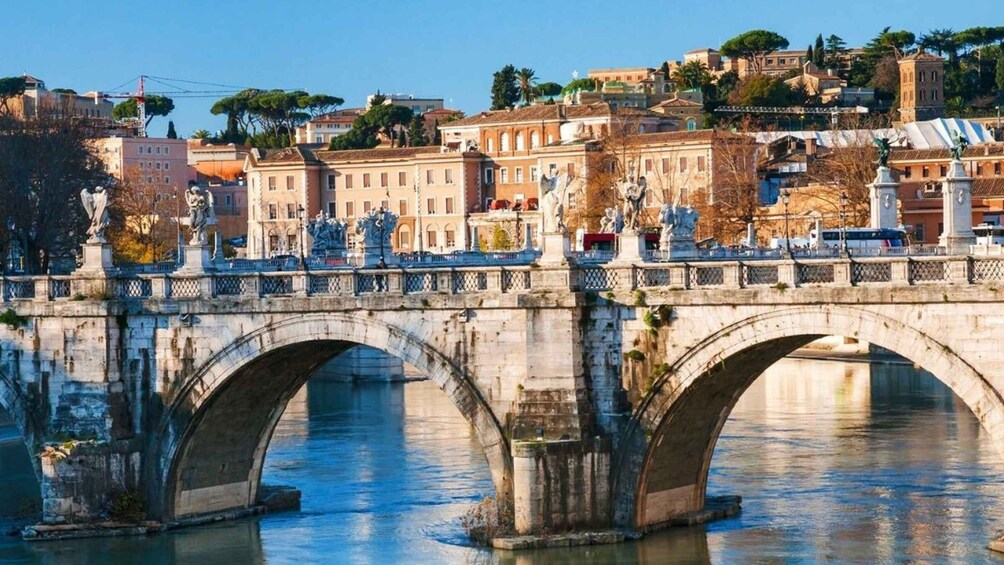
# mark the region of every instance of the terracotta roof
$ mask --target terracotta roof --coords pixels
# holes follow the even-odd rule
[[[681,107],[703,107],[701,103],[679,98],[673,98],[675,99],[666,100],[649,108]]]
[[[918,51],[918,52],[901,58],[898,62],[913,60],[936,61],[944,61],[943,58],[924,51]]]
[[[948,161],[951,157],[950,149],[945,148],[921,149],[898,149],[894,148],[891,152],[889,161],[894,162],[916,161],[927,160],[941,160]],[[976,159],[982,157],[1004,156],[1004,144],[998,143],[993,144],[984,144],[977,146],[969,146],[965,151],[963,155],[963,159]]]
[[[419,154],[439,153],[441,149],[437,146],[431,147],[417,147],[373,149],[352,150],[330,151],[326,150],[313,152],[316,158],[325,162],[336,161],[366,160],[385,159],[404,159],[413,157]]]
[[[256,160],[261,163],[267,162],[274,163],[281,163],[304,162],[309,158],[300,147],[295,146],[279,149],[264,149],[256,150],[260,156]]]
[[[441,128],[448,128],[495,125],[525,122],[556,121],[613,116],[625,116],[648,117],[663,119],[663,115],[643,109],[628,107],[620,107],[612,110],[608,102],[598,102],[593,104],[581,105],[545,104],[528,106],[509,110],[485,111],[441,126]],[[564,118],[559,114],[562,108],[564,112]]]
[[[978,198],[997,198],[1004,197],[1004,178],[977,178],[973,180],[972,189],[972,196]],[[901,190],[906,189],[910,191],[921,190],[926,185],[932,183],[938,186],[940,196],[940,179],[930,179],[925,182],[906,182],[901,185]]]
[[[704,130],[663,132],[639,134],[635,138],[639,144],[656,144],[678,142],[706,143],[711,141],[716,138],[725,138],[733,135],[726,133],[710,129]]]

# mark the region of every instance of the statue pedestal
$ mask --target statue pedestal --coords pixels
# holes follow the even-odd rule
[[[633,231],[626,230],[616,236],[617,242],[617,251],[614,260],[617,263],[635,263],[644,261],[646,253],[645,238],[644,234]]]
[[[542,254],[538,262],[541,265],[567,265],[571,250],[570,241],[568,234],[558,233],[553,234],[541,234],[541,248]]]
[[[358,268],[377,268],[380,262],[381,256],[381,249],[378,247],[360,247],[355,251],[348,254],[349,263]],[[383,249],[384,266],[398,265],[397,259],[392,250],[389,245]]]
[[[665,258],[670,260],[681,259],[692,259],[698,257],[698,251],[695,241],[692,237],[670,236],[660,240],[660,251],[664,253]]]
[[[971,196],[973,179],[967,175],[962,162],[958,160],[953,160],[950,165],[948,174],[942,185],[943,213],[943,232],[939,238],[939,245],[946,248],[947,254],[969,254],[970,246],[975,244],[976,238],[972,228],[972,203]]]
[[[890,167],[880,166],[877,170],[876,177],[872,183],[868,185],[870,193],[870,208],[871,214],[870,227],[874,229],[895,228],[899,225],[897,217],[898,188],[899,184],[892,177]]]
[[[207,245],[184,245],[184,265],[176,272],[179,274],[201,274],[215,269],[211,257],[211,248]]]
[[[114,269],[111,244],[105,243],[86,243],[82,245],[83,253],[83,264],[74,272],[82,274],[89,274],[100,275],[105,274]]]

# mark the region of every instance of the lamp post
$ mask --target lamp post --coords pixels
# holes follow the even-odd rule
[[[839,199],[839,208],[840,230],[840,253],[846,255],[847,253],[846,222],[846,208],[849,199],[846,192],[841,192]]]
[[[12,216],[8,216],[6,220],[6,225],[8,232],[7,239],[4,251],[3,270],[3,274],[6,275],[9,264],[11,260],[12,252],[12,247],[14,230],[16,226],[14,218]]]
[[[297,205],[297,215],[299,226],[299,231],[297,237],[300,249],[300,262],[303,269],[305,272],[307,269],[305,259],[304,236],[303,238],[304,230],[304,207],[301,205]]]
[[[421,193],[419,179],[419,174],[420,170],[416,164],[414,183],[414,189],[416,196],[416,225],[417,223],[416,234],[417,238],[419,259],[420,261],[424,250],[423,245],[422,217],[421,214]]]
[[[781,192],[781,198],[783,205],[784,222],[785,242],[785,249],[787,257],[791,257],[790,235],[789,226],[788,208],[790,197],[789,190],[783,189]]]

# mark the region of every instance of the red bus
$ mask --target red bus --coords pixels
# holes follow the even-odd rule
[[[583,234],[582,251],[606,251],[613,252],[615,247],[615,234],[603,233],[598,234]],[[660,233],[644,233],[645,241],[645,246],[647,250],[657,250],[659,247]]]

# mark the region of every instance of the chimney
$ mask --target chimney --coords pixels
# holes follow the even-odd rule
[[[563,104],[558,104],[557,106],[558,118],[561,119],[565,119],[565,109]]]
[[[805,140],[805,152],[806,156],[814,157],[816,154],[816,139],[813,137],[806,137]]]

